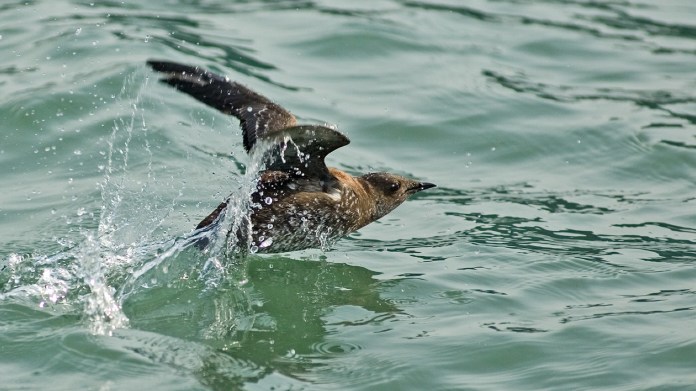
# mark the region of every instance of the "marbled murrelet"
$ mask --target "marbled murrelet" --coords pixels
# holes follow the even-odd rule
[[[148,65],[165,76],[160,80],[222,112],[239,118],[243,134],[243,143],[247,153],[260,143],[269,148],[265,160],[265,170],[259,173],[256,190],[251,197],[249,233],[237,233],[239,238],[248,238],[248,245],[261,252],[283,252],[319,247],[348,234],[386,215],[415,193],[436,186],[430,183],[417,181],[389,173],[371,173],[356,177],[325,165],[324,160],[329,153],[349,143],[348,138],[336,130],[325,126],[313,125],[298,125],[294,116],[283,108],[242,85],[201,68],[165,61],[149,60]],[[214,226],[227,209],[228,199],[198,224],[197,229],[208,229]]]

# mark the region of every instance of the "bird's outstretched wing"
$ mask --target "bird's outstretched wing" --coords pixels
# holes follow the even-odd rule
[[[261,95],[240,84],[201,68],[167,61],[150,60],[146,63],[154,70],[165,75],[160,81],[170,85],[204,103],[226,114],[232,115],[238,118],[243,132],[243,143],[247,153],[251,150],[258,139],[270,134],[296,125],[296,118],[288,111]]]
[[[324,162],[325,157],[331,152],[349,143],[349,139],[337,130],[325,126],[315,125],[296,125],[296,118],[285,109],[259,94],[235,82],[201,68],[172,62],[149,60],[148,65],[165,75],[161,81],[172,86],[206,104],[222,112],[239,118],[244,136],[244,146],[248,153],[258,143],[263,143],[265,169],[286,172],[292,176],[325,182],[330,182],[333,178]]]

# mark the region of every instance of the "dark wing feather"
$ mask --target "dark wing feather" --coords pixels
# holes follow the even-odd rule
[[[204,103],[226,114],[232,115],[238,118],[244,135],[244,147],[248,153],[259,139],[271,133],[296,125],[296,119],[290,112],[261,95],[237,83],[199,67],[195,67],[172,62],[150,60],[146,63],[153,69],[166,75],[159,81],[166,83]]]
[[[304,177],[308,179],[314,179],[324,182],[334,179],[324,162],[326,156],[333,151],[349,143],[349,139],[344,135],[336,130],[324,126],[314,125],[302,125],[285,129],[267,135],[259,140],[259,142],[268,145],[261,150],[265,150],[265,167],[269,170],[280,171],[289,173],[294,177]]]

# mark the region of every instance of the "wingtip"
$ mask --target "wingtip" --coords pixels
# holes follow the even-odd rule
[[[146,65],[147,65],[151,68],[156,71],[161,71],[165,64],[169,62],[166,61],[153,59],[149,59],[147,60],[146,61]]]
[[[163,60],[152,59],[148,59],[145,63],[155,71],[163,73],[181,73],[200,74],[204,74],[208,73],[203,69],[197,66],[193,66],[171,61]]]

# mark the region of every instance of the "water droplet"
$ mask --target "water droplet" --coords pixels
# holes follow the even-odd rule
[[[267,205],[268,205],[272,204],[273,200],[271,197],[266,197],[265,200],[264,200]]]
[[[75,35],[79,35],[82,31],[82,30],[81,26],[79,29],[78,27],[75,31]]]
[[[274,240],[270,237],[260,243],[259,246],[259,248],[267,248],[272,245],[273,241]]]
[[[247,108],[247,112],[252,112],[253,108],[250,106],[248,107]]]
[[[76,155],[81,155],[82,153],[82,151],[78,149],[77,149],[72,152]]]

